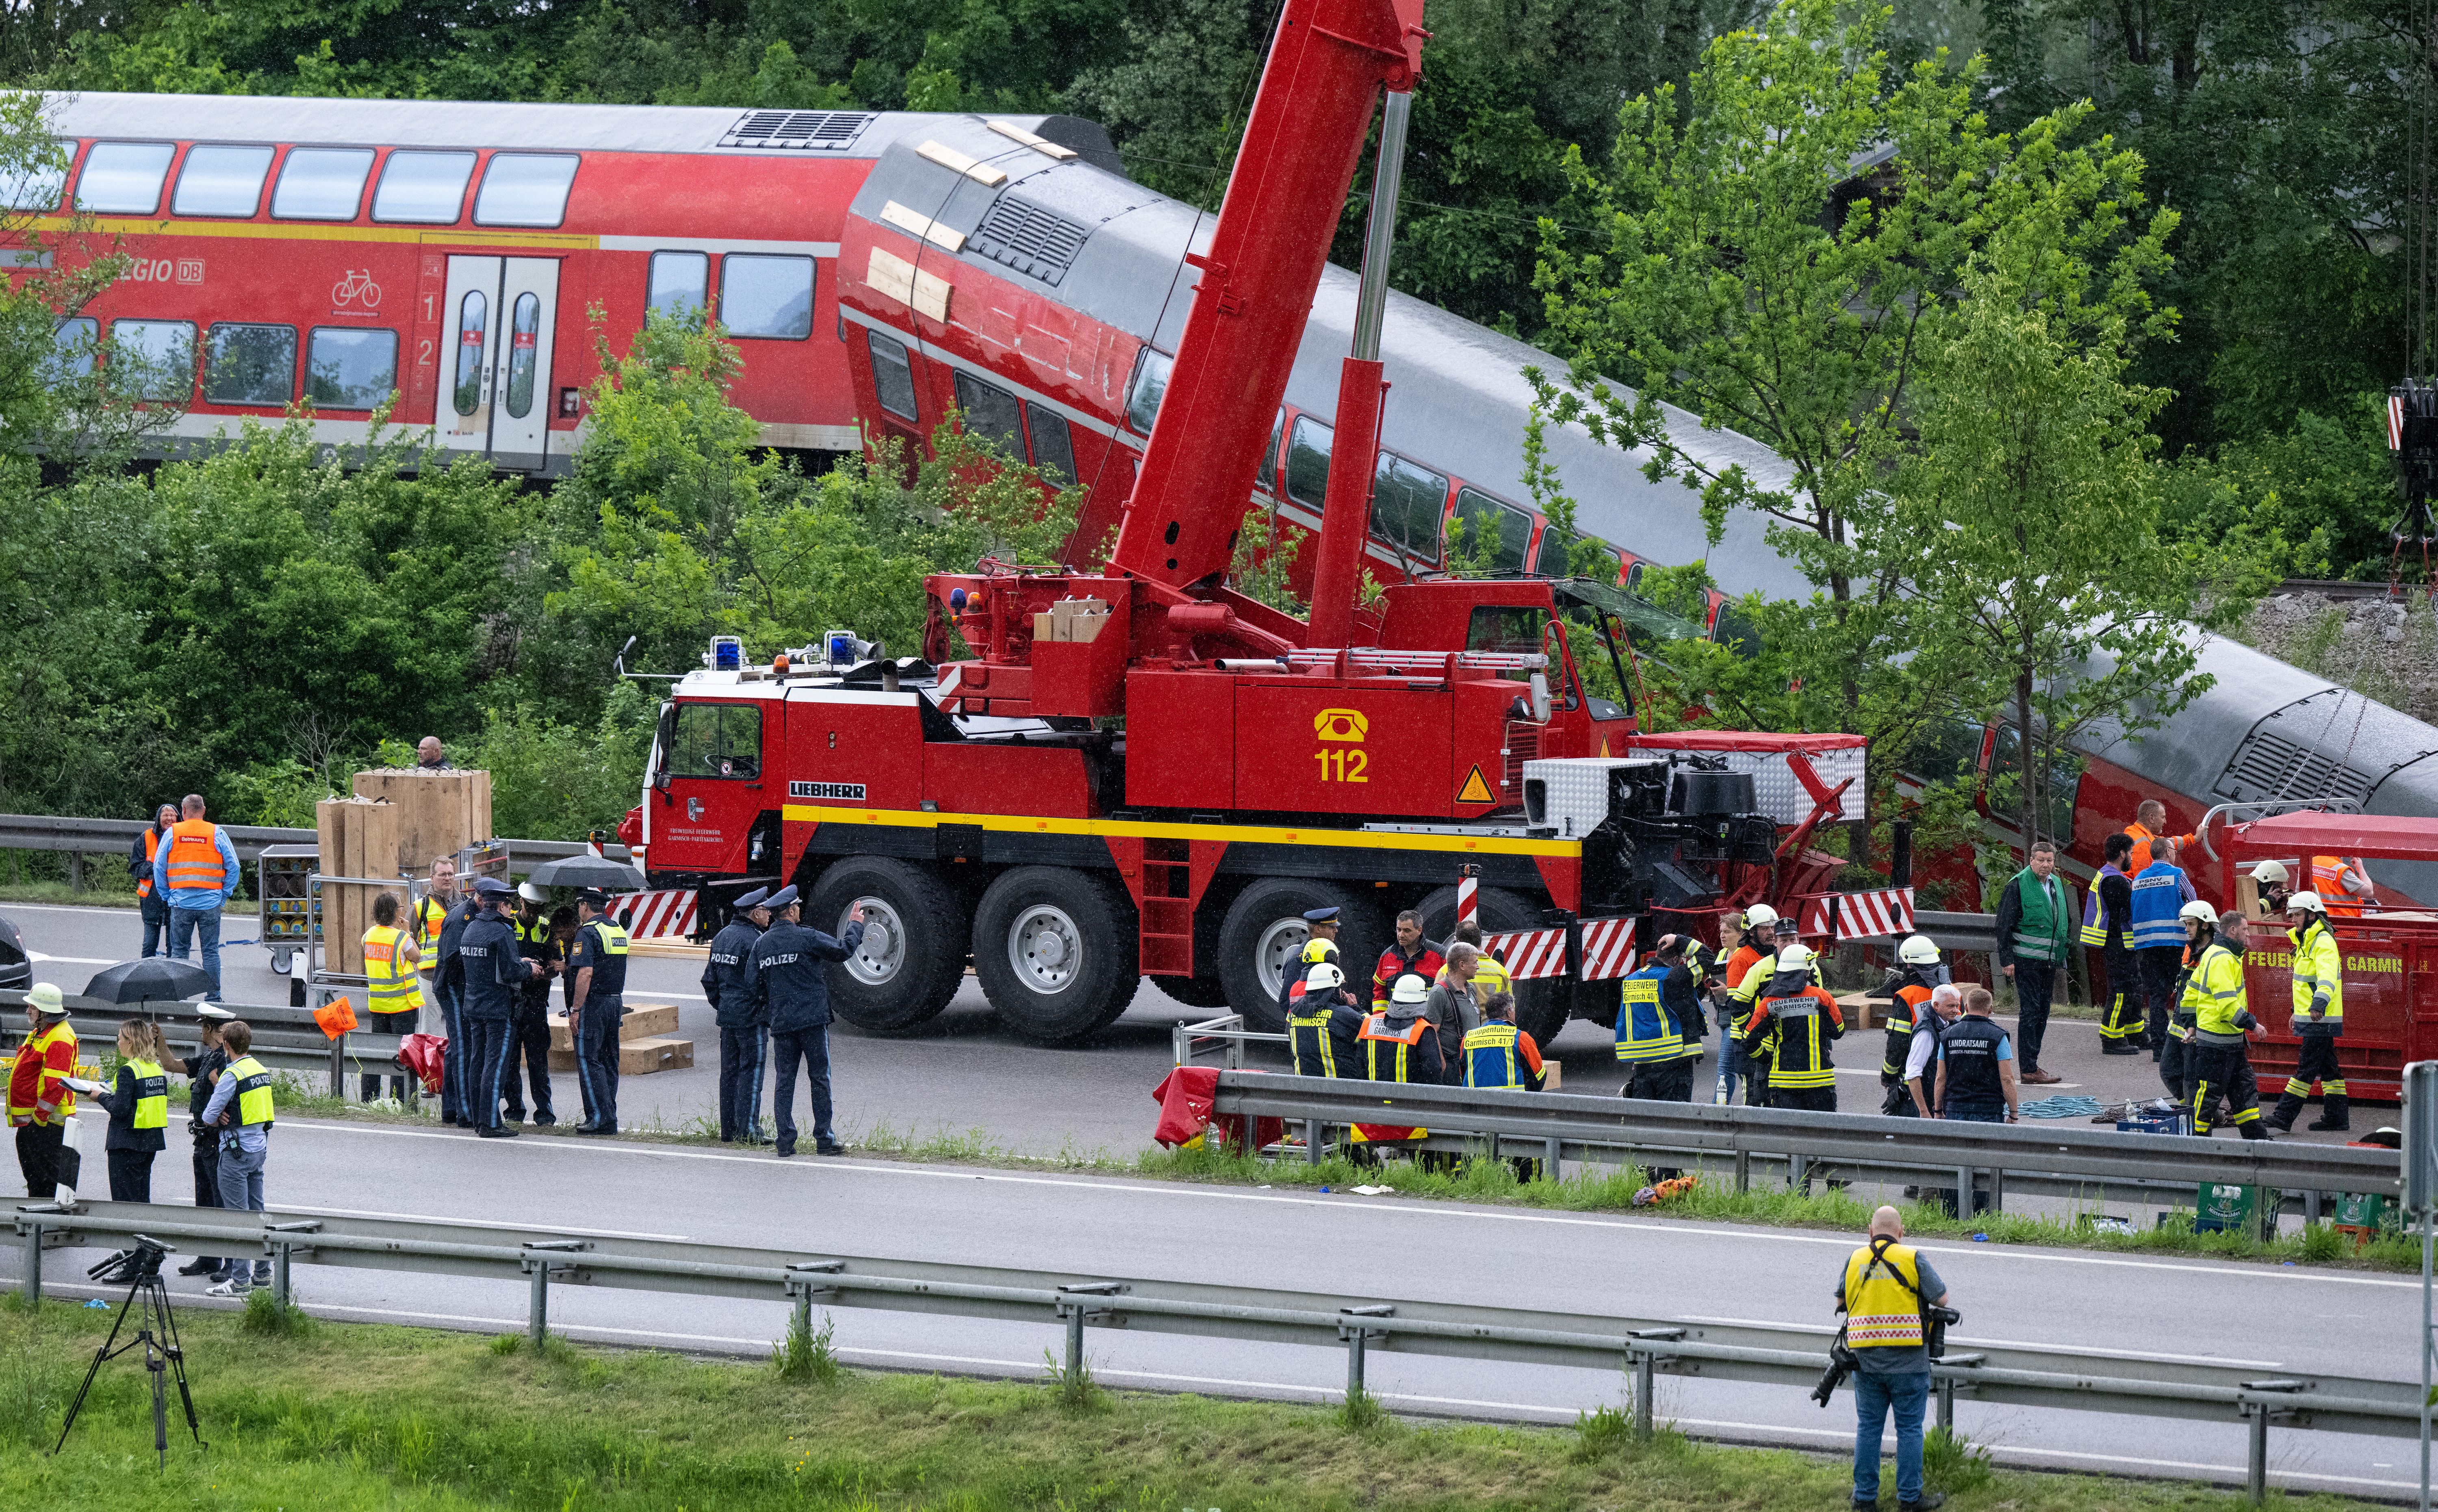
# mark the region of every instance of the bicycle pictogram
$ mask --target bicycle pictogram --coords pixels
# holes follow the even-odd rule
[[[381,288],[372,280],[369,270],[349,270],[341,281],[334,285],[331,292],[334,305],[344,305],[359,300],[365,309],[379,308],[381,297]]]

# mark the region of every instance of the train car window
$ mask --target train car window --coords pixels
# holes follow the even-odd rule
[[[1466,554],[1477,557],[1483,541],[1496,533],[1490,558],[1491,570],[1499,575],[1523,573],[1533,523],[1528,515],[1468,485],[1458,489],[1455,513],[1465,522]]]
[[[1716,616],[1711,637],[1714,642],[1727,647],[1741,659],[1750,659],[1759,657],[1763,648],[1762,638],[1756,626],[1732,600],[1722,605]]]
[[[508,413],[514,418],[525,418],[532,410],[538,355],[539,323],[539,297],[533,292],[521,293],[511,308],[506,399]]]
[[[1276,418],[1258,478],[1259,485],[1265,491],[1276,493],[1275,476],[1277,457],[1284,425],[1285,411],[1281,406]]]
[[[1371,504],[1370,527],[1375,536],[1399,547],[1404,556],[1435,565],[1440,561],[1441,522],[1451,480],[1404,458],[1384,452],[1378,455]]]
[[[76,196],[77,208],[94,213],[149,215],[158,212],[163,184],[175,150],[173,143],[107,142],[96,144],[88,153],[78,182]]]
[[[1334,432],[1331,426],[1309,417],[1298,417],[1294,426],[1286,462],[1286,491],[1289,498],[1316,511],[1321,510],[1325,498]]]
[[[1017,399],[1003,390],[962,371],[954,374],[953,388],[964,429],[970,434],[983,437],[1002,447],[1020,461],[1025,454]]]
[[[261,190],[274,152],[267,146],[198,145],[189,149],[181,167],[172,199],[172,212],[181,216],[252,218],[259,208]]]
[[[497,152],[490,158],[476,197],[473,220],[476,225],[556,227],[563,221],[567,199],[580,160],[573,155]]]
[[[307,396],[318,407],[327,409],[369,410],[383,401],[396,388],[398,337],[393,329],[315,328],[310,335],[306,383]]]
[[[296,328],[282,325],[221,323],[212,326],[208,334],[203,391],[206,401],[219,404],[268,406],[285,406],[293,392],[297,349]]]
[[[56,161],[25,165],[9,173],[0,175],[0,208],[48,212],[58,209],[64,189],[68,167],[74,158],[78,143],[72,139],[54,139],[59,154]]]
[[[111,362],[117,390],[133,397],[182,402],[190,397],[193,386],[195,351],[195,325],[187,321],[116,320],[111,325]]]
[[[61,321],[55,326],[53,351],[45,366],[46,376],[54,381],[89,377],[93,371],[98,339],[98,322],[92,317],[79,317]]]
[[[709,256],[701,252],[656,252],[650,256],[647,285],[647,311],[663,313],[681,319],[699,320],[709,308]]]
[[[1130,381],[1126,412],[1127,425],[1138,433],[1148,436],[1151,432],[1173,371],[1174,358],[1146,345],[1140,351],[1135,371]]]
[[[1074,458],[1069,423],[1064,416],[1044,406],[1028,401],[1024,405],[1025,421],[1031,441],[1033,463],[1045,481],[1054,487],[1064,488],[1078,481],[1079,476]]]
[[[350,220],[356,219],[362,200],[362,188],[375,156],[370,149],[292,148],[282,165],[272,201],[272,216],[283,220]]]
[[[402,149],[390,152],[375,189],[372,216],[376,221],[415,223],[453,224],[462,215],[466,188],[477,160],[473,151],[433,151]]]
[[[809,256],[729,254],[722,258],[719,317],[730,337],[801,341],[810,336],[815,290],[815,261]]]
[[[901,343],[875,331],[867,331],[867,339],[874,370],[876,396],[883,410],[911,422],[919,420],[916,391],[907,350]]]
[[[481,291],[468,291],[462,300],[452,399],[457,414],[470,416],[476,413],[482,398],[487,338],[487,299]]]

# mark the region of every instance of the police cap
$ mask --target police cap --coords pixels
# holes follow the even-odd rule
[[[587,888],[579,890],[577,894],[577,902],[597,910],[605,908],[610,900],[610,894],[603,889]]]
[[[1302,916],[1310,923],[1338,923],[1341,910],[1338,906],[1333,905],[1307,910]]]
[[[474,882],[473,889],[479,897],[488,899],[508,896],[514,889],[497,878],[485,876]]]
[[[793,886],[788,886],[768,895],[759,905],[777,911],[799,901],[799,889]]]
[[[743,913],[765,905],[768,888],[757,888],[734,899],[732,905],[733,912]]]

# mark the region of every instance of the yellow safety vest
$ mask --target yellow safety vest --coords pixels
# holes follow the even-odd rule
[[[437,966],[436,948],[439,935],[447,921],[450,906],[428,893],[415,904],[415,919],[416,942],[421,953],[419,970],[428,974],[434,972]]]
[[[2239,1040],[2244,1033],[2235,1021],[2247,1009],[2241,958],[2224,945],[2214,940],[2190,970],[2181,1006],[2193,1013],[2196,1032]]]
[[[234,1101],[240,1126],[270,1125],[274,1121],[273,1076],[260,1063],[249,1054],[230,1064],[221,1074],[238,1079]]]
[[[136,1094],[132,1124],[134,1129],[166,1129],[168,1120],[168,1081],[163,1068],[157,1064],[131,1058],[123,1064],[136,1078]]]
[[[408,941],[405,932],[393,926],[375,924],[362,936],[369,1011],[377,1014],[418,1011],[422,1003],[416,973],[404,962],[402,945]]]
[[[2288,1028],[2296,1032],[2311,1021],[2308,1016],[2316,994],[2326,994],[2322,1024],[2341,1024],[2343,1015],[2342,1001],[2341,953],[2325,920],[2314,920],[2302,932],[2287,932],[2293,948],[2291,975],[2292,1021]]]
[[[1870,1245],[1857,1248],[1849,1257],[1846,1270],[1844,1292],[1847,1314],[1846,1342],[1849,1348],[1919,1346],[1925,1343],[1919,1290],[1920,1271],[1914,1249],[1891,1242],[1876,1257]]]
[[[78,1039],[68,1021],[62,1018],[38,1035],[30,1035],[23,1044],[11,1066],[6,1113],[10,1125],[62,1123],[75,1113],[75,1092],[62,1082],[54,1088],[55,1103],[47,1115],[40,1105],[46,1083],[73,1072]],[[63,1040],[68,1047],[69,1072],[56,1072],[48,1065],[48,1050]]]

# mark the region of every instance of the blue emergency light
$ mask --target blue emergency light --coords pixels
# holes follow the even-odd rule
[[[744,662],[744,655],[741,638],[734,636],[714,636],[711,644],[711,664],[716,670],[741,670]]]

